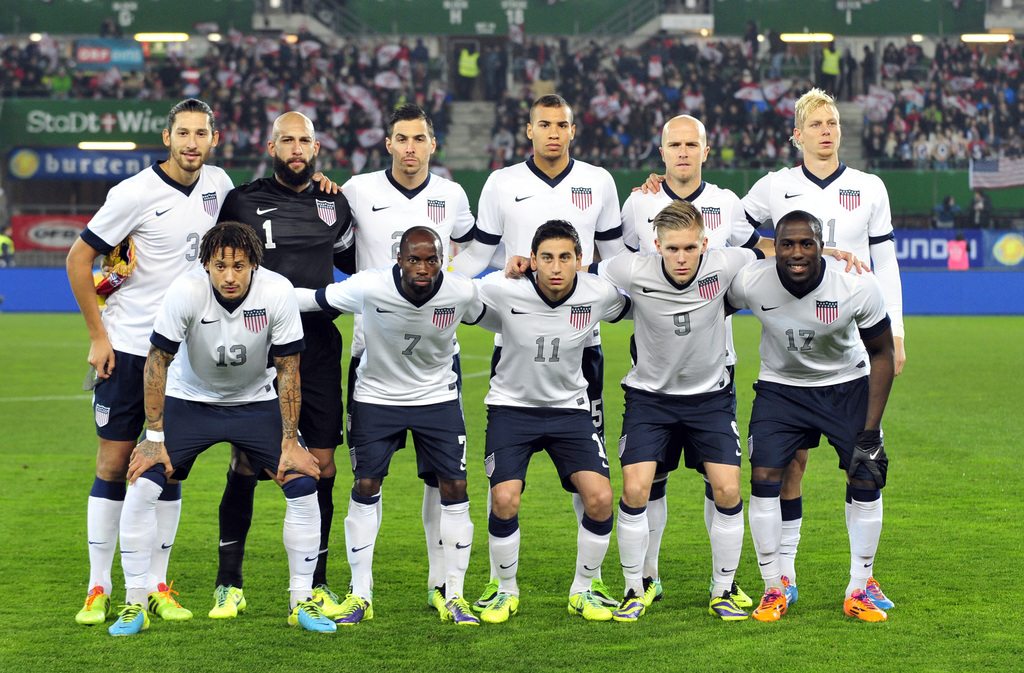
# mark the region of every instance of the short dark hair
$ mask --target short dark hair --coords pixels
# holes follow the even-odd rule
[[[533,254],[537,253],[540,244],[548,240],[557,239],[566,239],[572,241],[576,256],[581,258],[582,254],[582,246],[577,232],[573,225],[564,220],[549,220],[538,227],[532,240],[531,246],[531,250]]]
[[[172,107],[167,116],[166,128],[168,131],[172,130],[178,114],[184,112],[194,112],[203,113],[207,115],[211,131],[216,131],[216,123],[214,113],[208,104],[201,100],[194,98],[189,98],[181,101]]]
[[[405,231],[400,239],[399,246],[399,255],[401,255],[403,250],[407,249],[407,241],[415,234],[424,234],[434,239],[433,240],[439,256],[443,256],[443,243],[440,237],[435,230],[427,226],[417,225]]]
[[[783,226],[792,223],[804,223],[809,225],[814,235],[819,241],[823,241],[823,232],[821,220],[809,212],[801,210],[794,210],[782,216],[775,225],[776,232]]]
[[[428,114],[421,106],[411,103],[406,103],[396,108],[390,117],[387,129],[387,137],[391,138],[393,134],[395,123],[402,121],[406,121],[423,120],[426,124],[429,136],[434,138],[434,130],[432,121]]]
[[[568,116],[570,125],[574,124],[574,115],[571,107],[565,99],[559,95],[555,94],[547,94],[535,100],[530,109],[530,122],[533,123],[534,115],[534,110],[538,108],[559,108],[563,107],[568,109]]]
[[[230,247],[236,251],[240,250],[244,252],[249,262],[258,267],[262,264],[264,245],[251,226],[235,221],[226,221],[217,224],[205,233],[201,242],[199,254],[201,264],[206,265],[211,262],[216,252]]]

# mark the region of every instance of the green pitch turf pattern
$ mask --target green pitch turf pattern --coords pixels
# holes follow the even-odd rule
[[[1024,617],[1021,427],[1024,318],[910,318],[907,369],[897,380],[883,423],[891,467],[876,575],[896,605],[885,624],[865,624],[842,615],[841,602],[848,575],[848,545],[843,518],[843,476],[829,447],[813,451],[805,483],[805,517],[798,566],[799,601],[779,623],[718,622],[706,613],[710,555],[702,518],[702,483],[693,472],[677,472],[668,482],[670,520],[660,562],[666,597],[636,624],[587,623],[565,610],[574,563],[576,528],[570,502],[545,455],[534,459],[522,503],[521,612],[507,624],[463,630],[441,622],[426,605],[426,566],[420,514],[422,491],[411,450],[399,451],[383,490],[384,518],[375,558],[375,620],[331,634],[303,633],[286,627],[287,567],[281,540],[283,496],[273,484],[260,484],[246,562],[247,613],[234,620],[209,620],[216,566],[217,512],[229,452],[221,445],[201,457],[184,487],[184,509],[170,569],[182,603],[197,615],[188,623],[162,623],[133,638],[110,638],[104,627],[86,628],[73,621],[88,588],[84,506],[92,480],[96,447],[88,395],[81,387],[89,341],[78,315],[0,314],[0,454],[3,466],[0,488],[0,671],[296,671],[301,670],[642,671],[939,671],[1014,670],[1020,666]],[[471,601],[487,581],[485,485],[482,463],[490,335],[478,329],[461,327],[475,548],[465,586]],[[628,367],[628,324],[603,328],[609,449],[615,493],[622,483],[615,457],[623,401],[618,382]],[[734,320],[738,352],[739,425],[744,436],[757,369],[758,324],[747,315]],[[343,532],[349,482],[338,478],[329,578],[341,593],[348,581]],[[748,594],[759,596],[762,586],[748,532],[737,579]],[[603,576],[615,591],[622,587],[614,533]],[[124,599],[119,561],[114,562],[115,604]],[[339,320],[347,342],[351,319]],[[344,447],[339,474],[347,475]]]

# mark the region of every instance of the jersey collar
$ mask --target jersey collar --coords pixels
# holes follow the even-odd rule
[[[393,177],[391,168],[384,170],[385,176],[392,186],[408,199],[412,199],[424,190],[430,182],[431,175],[428,170],[427,179],[418,187],[412,190],[407,189],[396,181]]]
[[[794,289],[787,281],[780,272],[776,263],[776,271],[781,283],[786,291],[798,299],[801,299],[817,289],[823,282],[826,270],[826,260],[822,257],[821,264],[821,268],[819,276],[815,282],[810,285],[806,291],[800,292]]]
[[[665,268],[663,259],[659,254],[659,267],[665,280],[674,288],[681,291],[686,289],[693,285],[700,274],[705,258],[705,253],[701,253],[699,261],[697,271],[691,280],[684,284],[677,283],[669,274]]]
[[[562,172],[553,178],[549,176],[536,166],[533,155],[525,162],[527,167],[534,175],[553,188],[557,186],[567,177],[574,167],[575,160],[570,158],[567,166]]]
[[[443,283],[444,275],[444,271],[439,271],[438,278],[431,293],[421,300],[417,300],[409,296],[404,290],[401,284],[401,270],[397,263],[393,267],[393,277],[396,289],[399,295],[417,308],[421,307],[434,298],[441,288]]]
[[[809,171],[803,163],[801,167],[804,177],[809,181],[822,189],[826,188],[839,178],[845,171],[847,167],[844,164],[840,163],[837,169],[830,175],[824,179],[820,179]]]
[[[198,179],[190,185],[186,186],[174,180],[157,166],[170,160],[166,159],[159,161],[152,165],[152,169],[156,174],[165,184],[181,193],[186,197],[190,196],[192,192],[199,183]]]
[[[666,193],[671,199],[675,200],[693,202],[702,194],[706,186],[706,182],[702,180],[698,188],[688,196],[682,197],[679,196],[668,187],[667,180],[662,186]]]
[[[284,195],[309,194],[313,192],[316,187],[316,183],[310,181],[306,188],[301,191],[297,192],[293,190],[279,181],[276,176],[272,175],[262,179],[272,186],[272,189]]]
[[[557,308],[567,302],[574,294],[578,286],[580,272],[578,271],[574,279],[573,285],[569,292],[561,299],[553,302],[546,297],[539,287],[535,276],[535,272],[528,269],[525,273],[526,278],[528,278],[537,294],[544,303],[552,309]]]

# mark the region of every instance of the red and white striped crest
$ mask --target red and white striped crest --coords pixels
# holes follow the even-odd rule
[[[443,329],[451,325],[454,319],[455,313],[455,307],[448,307],[446,308],[435,308],[432,321],[434,325],[441,329]]]
[[[243,315],[245,327],[250,331],[257,334],[267,327],[268,321],[266,310],[264,307],[263,309],[243,310]]]
[[[95,421],[97,426],[102,427],[106,426],[109,420],[110,409],[111,408],[97,404],[95,406]]]
[[[427,214],[429,219],[436,224],[440,224],[445,218],[446,201],[442,200],[427,200]]]
[[[838,301],[826,301],[816,300],[816,314],[817,318],[827,325],[834,321],[838,318]]]
[[[581,210],[585,210],[591,206],[593,200],[592,193],[592,189],[588,187],[574,187],[571,189],[572,199],[572,203]]]
[[[335,224],[337,220],[336,206],[334,202],[325,200],[315,199],[318,214],[321,220],[330,227]]]
[[[570,316],[570,323],[575,330],[584,329],[589,325],[591,316],[591,306],[575,306],[571,307]]]
[[[219,211],[219,205],[216,192],[202,194],[202,197],[204,209],[210,217],[216,217]]]
[[[717,273],[715,276],[698,280],[698,290],[701,297],[708,300],[712,299],[718,294],[720,287],[718,276]]]
[[[860,206],[860,190],[849,190],[839,189],[839,200],[842,207],[848,210],[854,210]]]
[[[721,208],[702,207],[701,212],[704,226],[706,230],[712,231],[718,228],[721,224]]]

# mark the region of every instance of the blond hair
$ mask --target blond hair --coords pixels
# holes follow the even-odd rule
[[[834,98],[820,88],[812,88],[798,99],[795,105],[795,114],[794,127],[798,129],[803,127],[809,115],[818,109],[824,106],[831,106],[835,113],[837,124],[840,120],[838,107]],[[790,139],[794,146],[802,151],[802,144],[796,140],[794,135]]]
[[[668,230],[677,231],[689,229],[696,229],[698,236],[698,243],[703,243],[705,236],[705,229],[701,212],[689,201],[674,200],[656,215],[653,222],[659,241],[663,236],[663,232]]]

